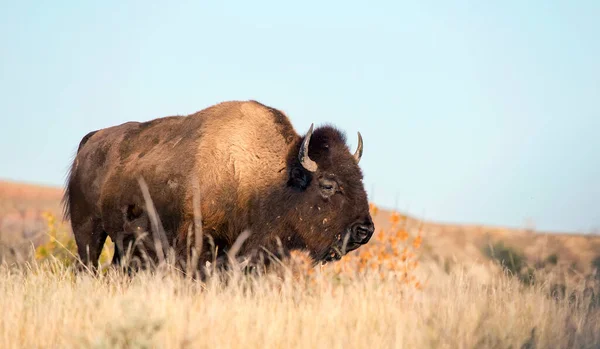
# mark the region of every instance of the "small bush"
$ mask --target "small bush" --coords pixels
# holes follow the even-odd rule
[[[558,261],[558,255],[555,253],[554,253],[550,255],[545,259],[546,263],[548,263],[552,265],[557,265]]]
[[[518,277],[521,281],[522,282],[527,285],[533,285],[535,282],[535,269],[529,267],[525,272],[518,274]]]
[[[600,280],[600,255],[599,255],[592,261],[591,266],[592,264],[592,271],[597,279]]]
[[[521,271],[526,265],[526,258],[523,254],[519,252],[514,248],[506,246],[501,240],[493,245],[488,245],[484,252],[490,258],[498,262],[504,269],[504,270],[508,271],[513,275],[519,275]]]

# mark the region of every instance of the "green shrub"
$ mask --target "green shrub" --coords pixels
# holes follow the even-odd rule
[[[507,246],[506,247],[502,241],[496,243],[493,245],[488,245],[484,251],[487,256],[492,259],[498,262],[502,266],[504,270],[509,272],[513,275],[519,275],[521,271],[527,264],[525,256],[514,248]]]
[[[600,280],[600,255],[598,255],[592,262],[592,271],[595,275],[596,279]]]
[[[545,261],[550,264],[552,265],[556,265],[558,263],[558,259],[559,259],[557,254],[555,252],[547,257]]]

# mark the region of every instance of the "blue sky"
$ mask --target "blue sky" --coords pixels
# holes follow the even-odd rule
[[[146,120],[161,116],[191,113],[223,100],[254,99],[286,111],[299,133],[305,132],[311,124],[333,123],[346,131],[352,148],[356,145],[355,133],[360,130],[366,143],[362,163],[369,195],[380,206],[395,207],[423,218],[445,222],[476,223],[522,227],[528,219],[539,229],[586,232],[600,225],[600,2],[590,1],[415,2],[316,2],[222,2],[218,5],[196,1],[160,2],[141,1],[67,2],[1,2],[0,6],[0,178],[62,186],[68,167],[81,137],[92,130],[132,120]]]

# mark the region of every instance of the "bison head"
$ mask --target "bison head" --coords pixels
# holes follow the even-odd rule
[[[313,258],[317,261],[325,262],[339,259],[345,254],[356,249],[369,241],[374,231],[374,225],[369,210],[368,200],[362,180],[363,176],[358,165],[362,155],[363,148],[362,137],[358,132],[358,149],[352,154],[348,148],[344,134],[333,127],[327,126],[313,130],[313,125],[294,150],[293,158],[288,174],[288,185],[294,189],[299,200],[292,200],[296,207],[290,207],[294,212],[296,230],[302,238],[304,246],[308,248]]]

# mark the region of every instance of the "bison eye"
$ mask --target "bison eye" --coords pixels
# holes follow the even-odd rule
[[[324,198],[328,198],[335,194],[337,192],[338,186],[336,182],[332,180],[326,179],[320,179],[319,184],[321,194]]]

